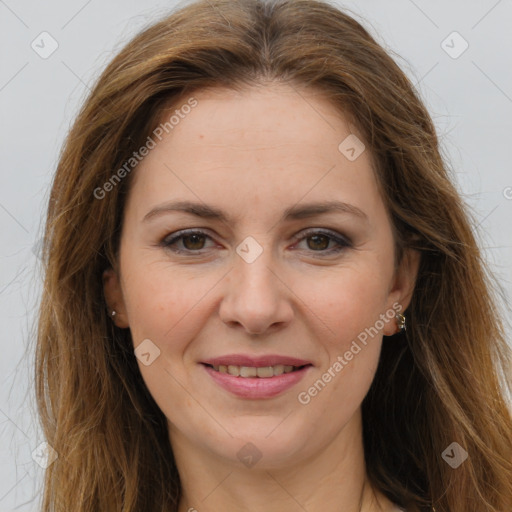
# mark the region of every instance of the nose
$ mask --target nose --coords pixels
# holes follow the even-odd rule
[[[290,323],[293,317],[293,309],[291,301],[293,293],[286,284],[283,278],[272,264],[270,251],[265,250],[255,261],[249,263],[235,254],[235,268],[226,276],[225,285],[225,292],[220,307],[219,314],[222,321],[228,326],[243,329],[246,333],[254,335],[269,333],[284,327]]]

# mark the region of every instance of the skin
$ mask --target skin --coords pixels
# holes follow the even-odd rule
[[[118,266],[104,273],[104,292],[117,326],[130,329],[135,348],[148,338],[161,352],[148,367],[137,359],[145,384],[169,421],[169,434],[184,489],[179,511],[328,512],[351,512],[364,511],[391,511],[394,505],[366,482],[360,407],[375,375],[383,336],[396,333],[397,324],[393,317],[306,406],[296,398],[322,376],[362,332],[398,303],[406,310],[411,297],[418,266],[418,254],[407,251],[401,265],[395,268],[393,230],[373,173],[369,149],[350,162],[337,147],[354,129],[321,94],[311,90],[300,91],[283,84],[274,83],[237,92],[224,89],[202,90],[194,94],[199,104],[146,156],[137,169],[125,208]],[[310,361],[314,365],[300,383],[274,398],[259,400],[238,398],[216,385],[199,361],[231,353],[289,355]],[[281,221],[286,207],[333,200],[342,201],[363,211],[366,220],[352,213],[333,212],[309,218]],[[152,209],[172,200],[188,200],[215,206],[233,218],[228,222],[202,218],[183,212],[164,212],[143,220]],[[189,253],[178,254],[160,244],[171,234],[192,227],[207,232],[206,238],[180,240],[173,246]],[[349,238],[353,243],[335,254],[327,251],[338,246],[332,238],[302,238],[308,228],[323,229]],[[250,264],[238,255],[235,248],[251,235],[264,251]],[[262,456],[256,464],[247,468],[236,454],[250,441]]]

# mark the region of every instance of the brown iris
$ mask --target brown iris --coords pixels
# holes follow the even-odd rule
[[[308,247],[313,250],[325,249],[328,247],[329,243],[329,238],[327,235],[317,234],[318,235],[313,235],[308,237]],[[313,247],[310,242],[312,239],[313,241]]]
[[[202,234],[189,234],[182,237],[184,247],[189,250],[198,250],[203,248],[206,236]],[[192,240],[192,243],[186,243],[187,240]]]

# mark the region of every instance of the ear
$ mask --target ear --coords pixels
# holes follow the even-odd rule
[[[120,280],[117,272],[114,269],[110,268],[103,272],[103,286],[104,294],[110,316],[115,325],[120,328],[128,328],[129,326]],[[116,312],[115,316],[111,316],[112,311]]]
[[[388,297],[388,308],[392,307],[402,314],[406,311],[411,301],[413,294],[418,273],[420,261],[420,252],[413,249],[405,249],[400,263],[396,269],[395,272]],[[388,322],[384,330],[384,335],[392,335],[396,333],[397,326],[396,322]],[[400,305],[401,309],[397,309],[396,304]]]

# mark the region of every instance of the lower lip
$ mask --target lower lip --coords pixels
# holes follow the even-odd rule
[[[288,373],[284,373],[280,375],[267,378],[252,377],[248,378],[242,377],[238,377],[225,373],[219,372],[210,367],[203,364],[203,366],[214,381],[224,389],[239,397],[250,399],[259,399],[272,398],[289,389],[299,382],[305,375],[311,367],[311,365],[306,366],[298,370]]]

